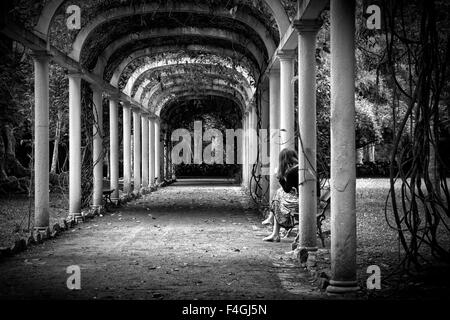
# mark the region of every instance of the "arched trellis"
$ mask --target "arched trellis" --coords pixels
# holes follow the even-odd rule
[[[228,101],[232,102],[236,106],[239,118],[242,117],[243,107],[240,105],[241,101],[231,94],[224,92],[216,91],[212,90],[208,90],[203,94],[198,94],[190,92],[179,93],[175,96],[171,96],[165,99],[160,111],[159,116],[163,119],[167,119],[166,116],[177,109],[177,107],[185,102],[194,100],[201,101],[209,99],[214,99],[221,98]]]
[[[355,216],[354,137],[354,55],[355,1],[332,0],[330,4],[331,28],[331,70],[331,108],[338,116],[331,123],[331,130],[340,134],[332,135],[331,176],[335,180],[332,184],[331,196],[333,200],[331,205],[332,225],[331,255],[332,267],[332,278],[327,292],[337,293],[356,290],[356,237]],[[315,80],[314,71],[307,68],[314,66],[315,42],[318,14],[327,5],[328,1],[314,0],[300,1],[295,29],[286,24],[281,34],[292,46],[281,43],[279,51],[283,56],[273,57],[273,60],[280,58],[280,76],[276,76],[278,64],[270,66],[271,70],[266,71],[273,81],[283,89],[289,87],[293,65],[288,51],[298,45],[301,49],[299,56],[299,84],[302,100],[299,104],[313,107],[315,94],[313,84]],[[21,39],[30,49],[56,52],[59,60],[64,65],[81,73],[93,84],[104,83],[67,56],[36,38],[31,32],[16,33],[10,28],[6,32],[14,40],[13,34]],[[36,69],[35,76],[38,84],[36,98],[35,114],[45,113],[41,110],[48,110],[48,54],[35,54],[34,59]],[[48,173],[36,164],[36,184],[43,186],[46,191],[35,195],[36,217],[48,215],[48,190],[45,186],[48,181]],[[315,249],[308,244],[315,239],[314,229],[309,221],[315,221],[315,210],[302,210],[302,213],[309,215],[303,219],[299,228],[302,237],[300,245],[309,249]],[[48,28],[54,15],[65,0],[48,0],[43,12],[47,15],[44,22],[39,21],[42,32],[37,29],[44,38],[48,39]],[[271,94],[274,98],[270,110],[278,110],[276,101],[280,102],[283,118],[292,117],[293,112],[286,112],[286,106],[290,104],[291,92],[281,89],[281,97],[271,84]],[[306,149],[315,150],[309,146],[316,131],[314,126],[310,130],[308,114],[303,109],[299,115],[300,128],[307,130],[302,135],[302,141]],[[315,204],[314,192],[306,192],[308,187],[314,185],[314,179],[308,179],[299,188],[299,194],[310,197],[301,202],[302,206]],[[48,154],[45,149],[36,148],[40,153],[36,152],[36,163],[48,163]],[[40,115],[35,122],[39,133],[45,128],[45,118]],[[307,154],[299,154],[303,172],[311,171],[306,162]],[[79,81],[75,81],[76,76],[71,75],[71,83],[76,85],[76,106],[79,106]],[[46,138],[43,134],[36,134],[37,146],[43,146]],[[101,98],[101,89],[93,93],[96,99]],[[275,3],[281,6],[278,0],[266,1],[269,5]],[[250,123],[255,124],[251,118]]]
[[[139,87],[134,98],[141,103],[145,105],[145,100],[144,102],[143,95],[147,99],[151,99],[152,95],[160,91],[169,89],[171,84],[175,82],[178,83],[186,83],[185,79],[179,74],[165,78],[163,86],[159,83],[155,84],[150,82],[146,83]],[[197,79],[199,80],[194,82],[197,84],[207,83],[225,85],[236,90],[248,101],[252,96],[252,92],[250,92],[245,88],[238,84],[229,82],[229,78],[218,75],[213,75],[211,76],[207,76],[206,75],[207,79]]]
[[[204,53],[227,57],[237,58],[237,60],[245,60],[245,64],[254,67],[249,70],[255,79],[259,78],[260,75],[257,66],[252,63],[245,55],[238,53],[234,50],[220,48],[210,45],[189,45],[183,48],[174,45],[172,46],[163,46],[147,48],[136,51],[130,54],[123,60],[120,63],[115,69],[111,77],[110,82],[113,86],[118,86],[120,78],[124,70],[126,70],[129,65],[136,60],[143,57],[156,55],[171,52],[178,52],[181,50],[189,54],[190,52],[197,53]]]
[[[208,67],[214,67],[214,65],[204,64],[189,64],[189,70],[185,70],[186,66],[183,64],[176,64],[174,65],[170,64],[168,65],[150,69],[142,73],[135,79],[134,83],[137,83],[141,78],[145,78],[140,84],[134,96],[135,100],[141,102],[141,96],[146,90],[148,85],[159,86],[159,83],[157,84],[145,80],[149,78],[154,73],[158,73],[161,82],[164,83],[164,80],[172,78],[179,78],[190,74],[197,67],[198,73],[202,72],[202,77],[207,77],[211,79],[215,78],[232,83],[238,81],[240,89],[245,93],[247,97],[251,97],[255,91],[255,88],[248,83],[247,79],[237,72],[232,69],[224,69],[231,74],[224,73],[220,73],[220,70],[208,69]],[[135,86],[134,84],[130,86],[130,93],[132,93]],[[166,71],[170,68],[170,72]]]
[[[255,44],[241,35],[237,33],[214,28],[196,28],[191,27],[187,28],[173,28],[169,29],[163,28],[159,28],[136,33],[131,36],[126,36],[114,41],[110,44],[108,46],[98,58],[97,63],[94,69],[95,73],[103,75],[105,69],[109,59],[115,52],[128,43],[145,39],[169,37],[178,36],[182,37],[197,36],[202,36],[203,38],[212,40],[217,39],[225,40],[232,44],[236,44],[247,49],[251,53],[252,57],[257,63],[260,69],[261,69],[264,64],[264,57],[261,52]]]
[[[187,58],[183,59],[158,60],[152,63],[147,64],[142,66],[134,71],[129,78],[123,90],[126,94],[131,94],[135,85],[139,80],[140,78],[144,76],[149,72],[160,70],[176,69],[191,68],[190,66],[195,66],[202,67],[203,71],[207,71],[205,68],[209,66],[214,67],[212,64],[199,62],[195,59]],[[249,81],[245,76],[237,70],[226,66],[221,65],[220,68],[241,79],[243,83],[243,85],[249,88],[253,88]],[[217,68],[211,68],[210,72],[214,72]],[[191,71],[195,71],[193,67]]]
[[[43,9],[40,16],[35,28],[36,33],[42,37],[46,39],[48,36],[51,24],[59,8],[63,5],[66,0],[51,0],[46,3]],[[272,12],[278,27],[279,31],[280,38],[285,34],[288,29],[290,25],[290,21],[288,16],[283,6],[279,0],[264,0]]]
[[[148,102],[146,100],[150,101],[150,106],[153,107],[157,104],[158,98],[160,96],[166,94],[166,92],[171,93],[176,93],[171,91],[180,89],[178,88],[183,88],[186,90],[200,91],[204,88],[213,88],[217,89],[220,88],[232,91],[239,95],[246,104],[250,98],[245,91],[242,90],[239,86],[235,85],[231,85],[226,81],[220,79],[214,78],[207,82],[199,82],[194,84],[194,88],[192,84],[186,84],[182,78],[177,78],[172,81],[165,84],[164,90],[158,85],[154,86],[154,90],[150,91],[143,100],[143,105],[146,106]]]
[[[150,102],[149,100],[150,107],[154,112],[156,116],[160,116],[161,110],[166,103],[171,100],[184,96],[193,95],[200,96],[204,96],[221,94],[225,94],[229,97],[234,97],[234,101],[238,102],[240,103],[236,103],[240,106],[242,112],[244,112],[248,103],[241,95],[234,90],[227,87],[217,86],[205,86],[198,88],[187,88],[184,86],[177,87],[172,87],[170,92],[166,91],[161,93],[154,97],[154,99]]]
[[[109,21],[138,14],[171,13],[182,13],[211,14],[211,7],[196,5],[192,3],[178,3],[172,6],[163,6],[158,3],[151,3],[140,6],[138,11],[133,7],[116,8],[103,12],[87,23],[78,34],[73,44],[73,48],[70,56],[78,62],[85,42],[89,36],[96,28]],[[276,46],[267,29],[255,18],[242,12],[237,11],[233,17],[234,20],[242,22],[257,33],[263,42],[269,58],[275,52]],[[215,8],[213,12],[214,16],[230,18],[230,12],[222,8]]]

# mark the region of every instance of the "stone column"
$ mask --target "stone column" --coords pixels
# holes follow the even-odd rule
[[[133,176],[134,188],[133,192],[137,195],[140,194],[141,182],[141,118],[140,111],[136,109],[133,109],[133,168]]]
[[[279,132],[280,124],[280,69],[271,69],[269,77],[269,118],[270,160],[270,178],[269,176],[270,184],[270,200],[272,200],[277,190],[280,186],[277,177],[276,177],[278,165],[280,148],[280,130]]]
[[[147,116],[142,116],[142,121],[141,125],[142,131],[142,188],[147,188],[149,184],[149,124]]]
[[[50,55],[46,52],[34,52],[33,56],[35,77],[34,85],[35,97],[35,131],[34,162],[35,196],[34,200],[35,214],[34,228],[37,230],[45,230],[49,225],[49,67]]]
[[[69,73],[68,77],[69,81],[69,219],[74,220],[81,216],[81,203],[82,199],[81,178],[82,167],[81,150],[81,74],[77,73]]]
[[[131,193],[131,133],[131,108],[129,103],[125,102],[123,105],[123,169],[124,181],[123,192],[127,194]]]
[[[155,173],[156,183],[158,184],[162,182],[161,171],[161,166],[160,168],[161,162],[161,152],[160,131],[160,119],[155,119],[154,123],[155,131],[154,139],[155,141]]]
[[[294,64],[295,50],[286,50],[280,52],[278,55],[280,62],[280,128],[281,132],[280,133],[281,143],[280,150],[287,148],[295,149],[295,133],[294,122],[295,124],[294,115],[294,93],[292,81],[294,77]]]
[[[356,271],[356,215],[355,192],[356,181],[355,158],[355,79],[354,75],[355,65],[355,47],[354,43],[355,27],[355,0],[342,1],[338,0],[330,0],[331,29],[331,160],[331,279],[327,291],[331,293],[347,292],[357,290]]]
[[[248,187],[248,157],[249,153],[248,148],[248,112],[245,112],[244,116],[243,133],[244,140],[243,143],[243,170],[243,183],[242,181],[243,186]]]
[[[256,107],[253,105],[249,111],[249,133],[248,137],[249,149],[249,163],[248,170],[249,174],[248,181],[249,189],[252,185],[253,173],[254,164],[258,163],[257,162],[257,136],[256,132],[257,124],[257,120]]]
[[[316,61],[315,57],[316,47],[316,36],[323,22],[316,20],[302,20],[295,23],[295,26],[299,34],[298,41],[298,66],[299,82],[298,108],[299,138],[298,142],[299,170],[299,213],[299,248],[310,250],[317,250],[317,238],[316,233],[317,225],[316,221],[317,209],[317,189],[316,162]]]
[[[150,119],[149,117],[149,186],[153,186],[155,183],[155,118],[151,117]]]
[[[118,102],[112,98],[109,100],[110,132],[110,188],[114,190],[111,196],[111,200],[117,205],[119,201],[119,142],[118,109]]]
[[[269,166],[270,165],[269,158],[269,141],[268,139],[269,135],[264,135],[262,130],[261,132],[260,139],[259,159],[261,168],[261,180],[262,194],[267,202],[268,203],[270,201],[269,196],[270,193],[269,188],[270,169]],[[261,94],[261,129],[265,129],[268,134],[269,124],[269,86],[268,82],[264,82]]]
[[[91,87],[93,92],[93,115],[94,119],[93,130],[93,197],[92,208],[102,208],[103,190],[103,163],[104,159],[103,148],[103,116],[102,93],[101,89],[96,86],[92,85]]]

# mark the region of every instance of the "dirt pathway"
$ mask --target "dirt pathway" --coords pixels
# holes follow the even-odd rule
[[[319,299],[325,297],[317,288],[309,284],[308,275],[300,270],[285,253],[290,250],[291,238],[278,243],[266,243],[261,240],[270,230],[261,227],[259,215],[251,209],[240,187],[223,183],[215,186],[193,181],[182,181],[159,190],[121,208],[83,224],[53,240],[27,250],[23,253],[0,262],[0,298],[117,299]],[[81,290],[71,291],[66,288],[66,267],[77,264],[81,270]]]

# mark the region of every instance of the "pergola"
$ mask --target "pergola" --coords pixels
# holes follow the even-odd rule
[[[289,18],[280,0],[248,1],[234,1],[240,5],[230,8],[225,3],[201,1],[140,1],[132,6],[128,1],[111,1],[107,8],[99,1],[43,0],[40,13],[31,26],[22,26],[12,20],[2,27],[1,32],[32,50],[35,68],[35,228],[48,228],[49,219],[49,64],[51,60],[68,70],[69,82],[69,191],[69,214],[74,220],[81,215],[81,79],[92,85],[95,125],[93,132],[93,207],[101,207],[103,186],[102,147],[104,134],[110,134],[110,176],[113,201],[119,201],[119,114],[123,116],[123,152],[124,192],[139,194],[172,173],[162,169],[171,158],[165,157],[161,142],[161,114],[166,107],[176,108],[174,101],[206,97],[218,97],[232,101],[240,108],[242,115],[243,141],[243,185],[249,187],[256,149],[247,132],[258,127],[257,110],[261,116],[260,128],[270,130],[270,174],[267,178],[270,198],[279,186],[275,175],[280,149],[295,147],[294,108],[294,61],[298,55],[298,90],[299,158],[300,248],[316,250],[316,171],[316,91],[315,50],[316,36],[321,27],[320,13],[329,8],[331,19],[331,244],[332,279],[328,292],[348,292],[356,289],[355,147],[354,56],[355,0],[298,0],[295,19]],[[77,4],[83,7],[81,29],[67,37],[59,36],[53,27],[64,19],[67,6]],[[103,116],[102,99],[109,100],[109,133],[102,132]],[[64,52],[57,41],[67,41],[72,51]],[[171,21],[181,21],[186,25],[180,27]],[[262,99],[254,99],[258,91]],[[131,147],[132,130],[133,134],[133,153]]]

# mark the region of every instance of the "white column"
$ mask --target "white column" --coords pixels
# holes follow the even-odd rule
[[[270,200],[272,200],[276,192],[279,187],[279,183],[277,177],[276,177],[278,165],[280,148],[280,133],[279,129],[280,119],[280,69],[271,69],[269,77],[269,114],[269,121],[270,157]]]
[[[243,151],[244,155],[243,160],[243,180],[242,182],[243,186],[248,187],[248,160],[249,156],[248,147],[248,125],[249,121],[248,112],[245,112],[244,116],[243,125],[243,132],[244,136]]]
[[[149,186],[153,186],[155,183],[155,118],[150,117],[152,118],[149,118]]]
[[[45,52],[36,52],[33,54],[35,78],[34,84],[35,96],[35,135],[34,162],[35,194],[34,201],[35,211],[34,228],[38,230],[49,228],[49,64],[50,56]]]
[[[249,137],[248,135],[249,141],[249,165],[248,169],[249,175],[248,181],[249,187],[252,186],[253,173],[254,164],[257,162],[257,136],[256,132],[257,124],[257,120],[256,107],[254,106],[253,105],[249,111]]]
[[[131,108],[129,104],[125,102],[123,105],[123,169],[124,181],[123,192],[127,194],[131,193],[131,133]]]
[[[77,217],[81,217],[81,203],[82,199],[81,178],[81,167],[82,163],[81,154],[81,74],[77,73],[69,73],[68,77],[69,81],[69,215],[70,219],[76,219]]]
[[[326,287],[328,292],[333,293],[345,292],[357,290],[356,271],[356,215],[355,192],[356,181],[355,158],[355,79],[354,75],[355,65],[355,47],[354,43],[355,27],[355,0],[342,1],[338,0],[331,0],[330,4],[331,28],[331,164],[331,274],[330,286]]]
[[[158,184],[162,182],[161,172],[160,168],[161,160],[161,152],[160,131],[160,119],[155,119],[154,123],[155,131],[154,139],[155,143],[155,175],[156,181]]]
[[[112,201],[117,204],[119,200],[119,142],[118,109],[118,102],[112,98],[109,100],[110,132],[110,188],[114,190],[110,197]]]
[[[142,131],[142,186],[143,188],[147,188],[149,184],[149,125],[147,116],[142,116],[142,121],[141,125]]]
[[[141,186],[141,117],[138,109],[133,109],[133,163],[134,193],[139,195]]]
[[[298,101],[299,107],[298,107],[299,139],[298,143],[299,169],[299,213],[299,248],[303,248],[309,250],[317,250],[317,238],[316,233],[317,225],[316,221],[317,209],[317,191],[316,162],[316,62],[315,58],[317,33],[323,22],[316,20],[300,20],[295,25],[299,35],[298,42],[299,53],[298,58],[299,90]]]
[[[294,93],[292,80],[294,76],[294,61],[295,51],[287,50],[285,51],[281,51],[278,55],[280,62],[280,126],[281,150],[286,148],[295,149],[295,130],[294,125],[295,121],[294,104]]]
[[[103,163],[104,159],[103,148],[103,118],[102,93],[101,89],[95,86],[91,86],[93,93],[93,114],[94,118],[93,131],[93,200],[92,207],[97,208],[102,207],[103,179]]]
[[[270,173],[268,158],[270,150],[268,143],[268,136],[261,135],[260,138],[259,160],[261,165],[261,185],[262,189],[261,192],[268,204],[270,200],[269,196],[270,194],[269,181],[270,177],[269,173]],[[263,85],[261,96],[261,129],[266,129],[268,134],[269,124],[269,85],[267,80]]]

